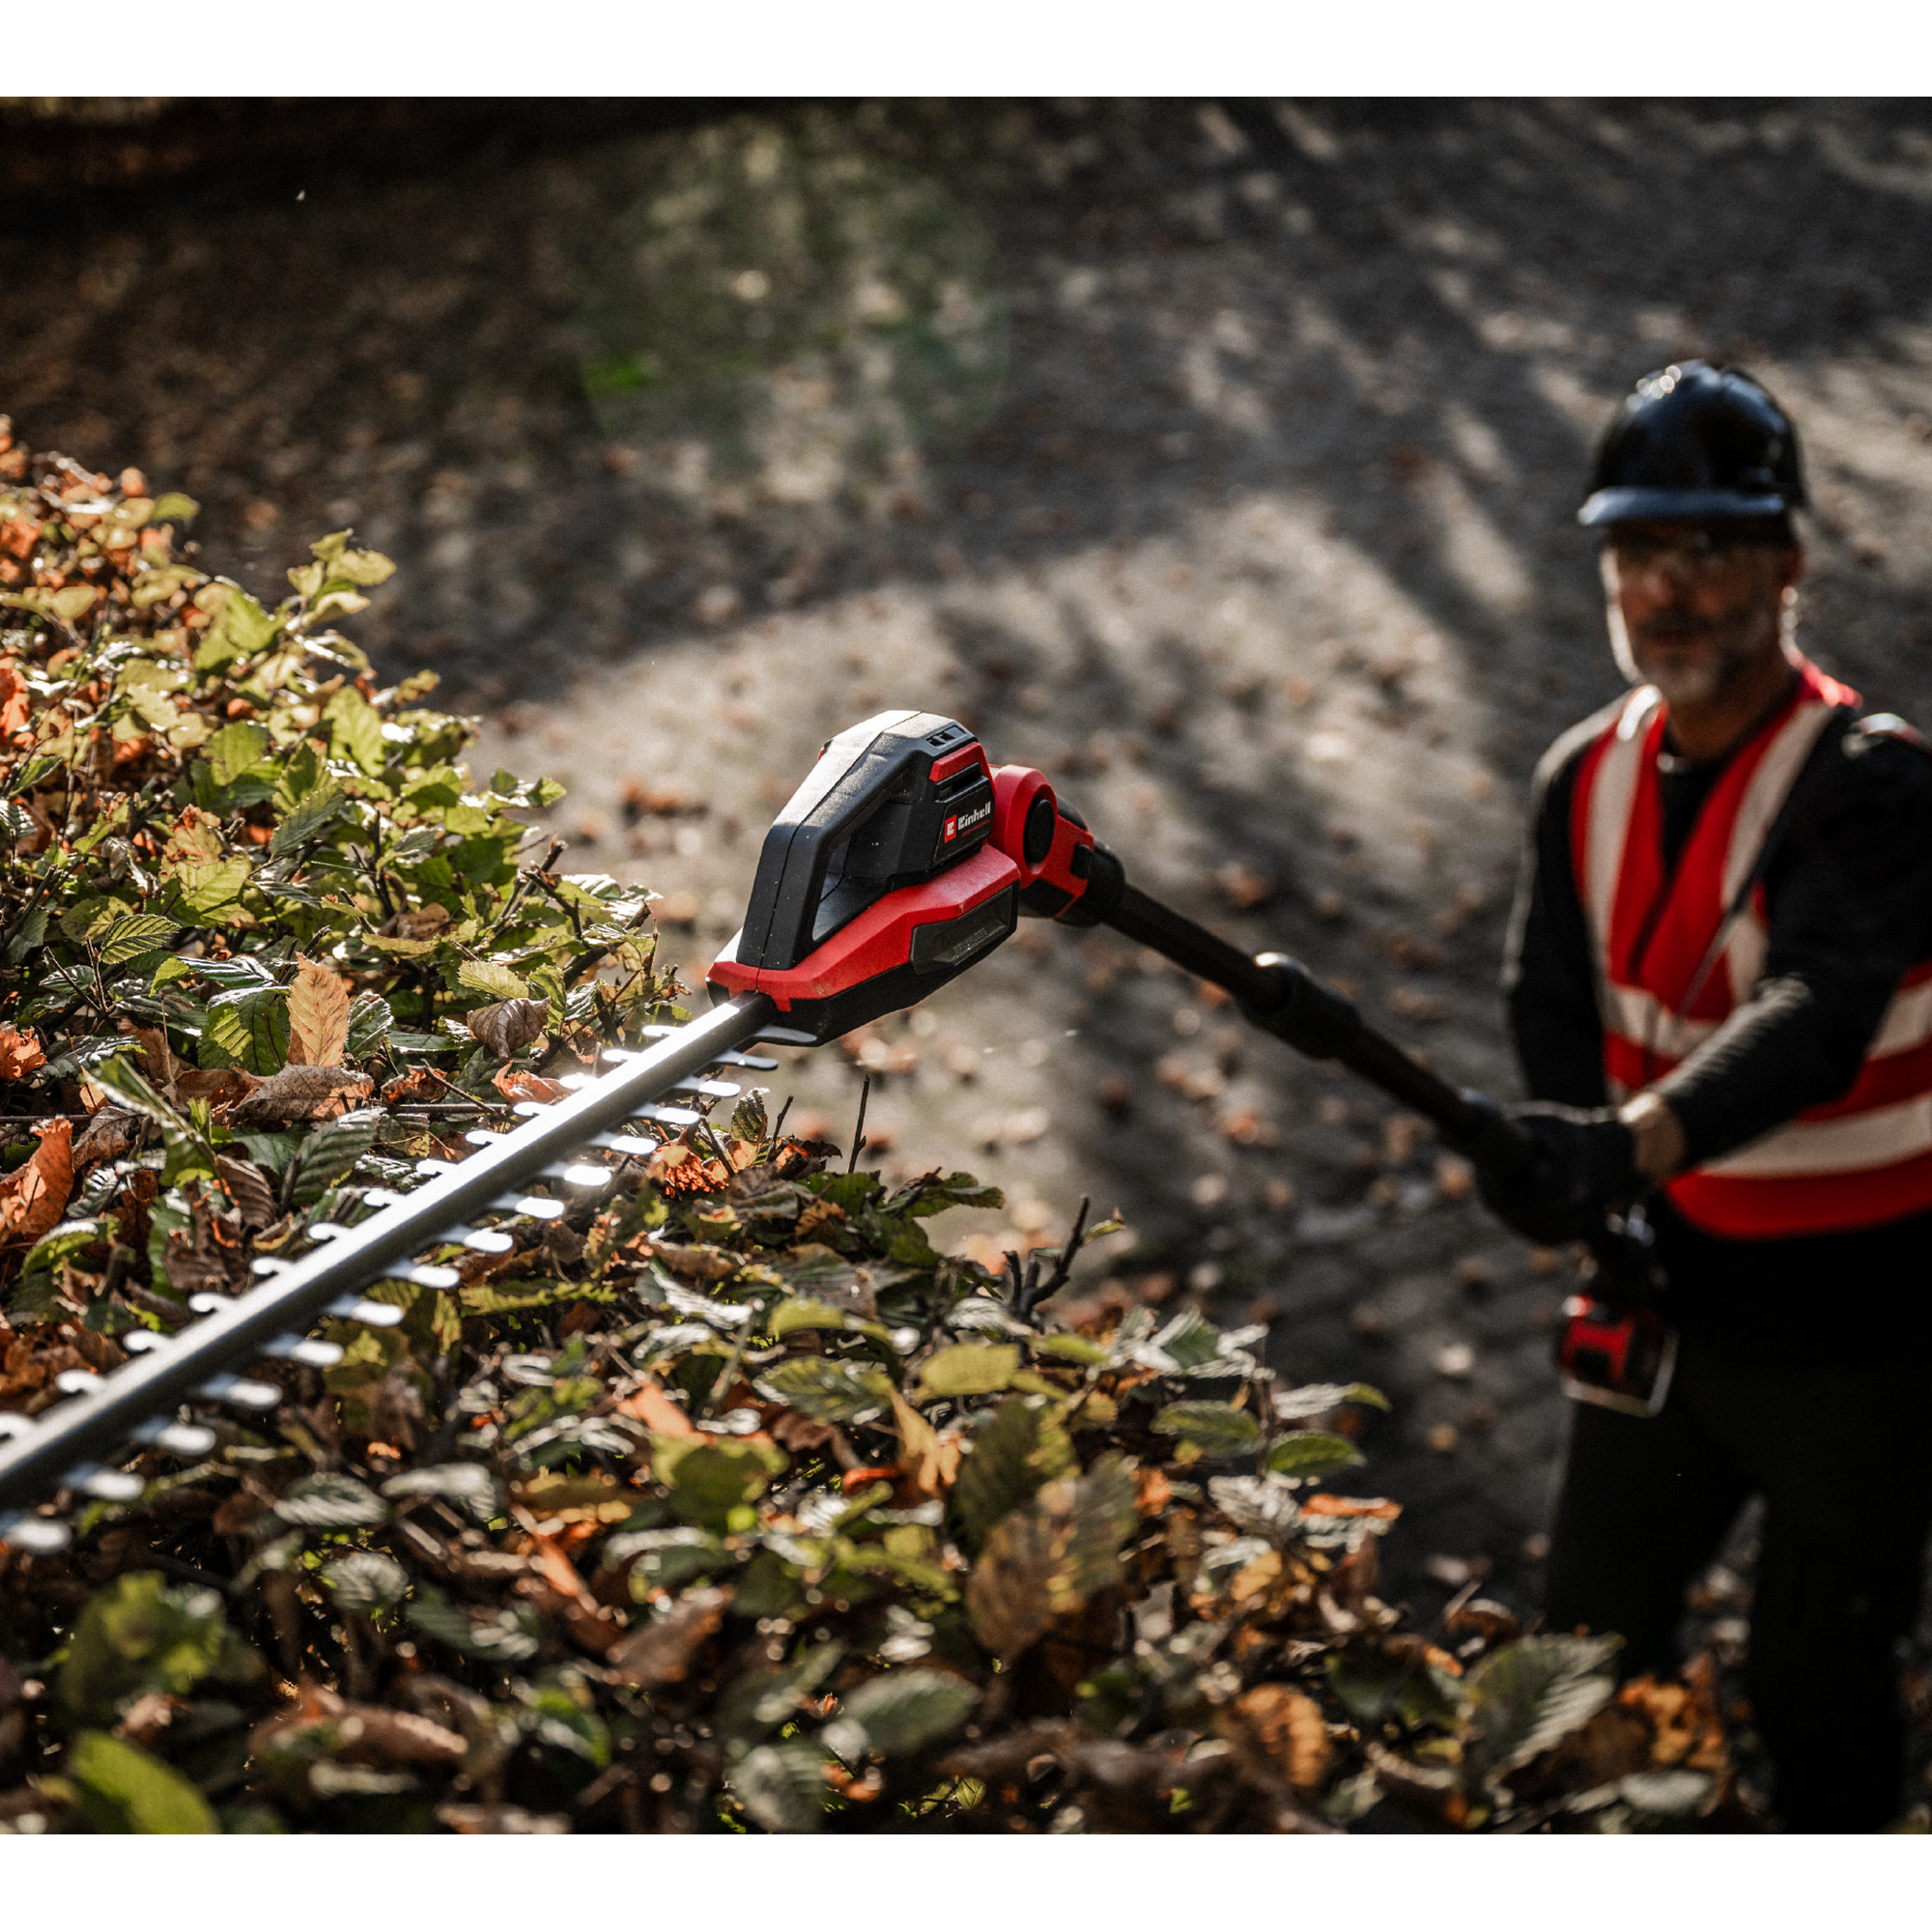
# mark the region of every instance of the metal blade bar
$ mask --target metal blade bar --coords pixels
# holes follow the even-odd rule
[[[192,1400],[204,1386],[239,1388],[241,1401],[256,1387],[234,1373],[275,1352],[284,1336],[299,1335],[345,1298],[379,1279],[411,1275],[412,1256],[450,1237],[451,1231],[517,1189],[730,1051],[753,1041],[776,1013],[766,996],[746,993],[730,1000],[617,1066],[616,1070],[441,1173],[416,1191],[274,1273],[258,1287],[102,1378],[94,1378],[10,1440],[0,1435],[0,1519],[43,1500],[76,1468],[113,1463],[145,1421]]]

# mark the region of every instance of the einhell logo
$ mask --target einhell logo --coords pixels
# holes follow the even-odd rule
[[[944,822],[944,842],[952,842],[963,832],[969,832],[990,817],[993,810],[993,803],[989,800],[966,813],[950,816]]]

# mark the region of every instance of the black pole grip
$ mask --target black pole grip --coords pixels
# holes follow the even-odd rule
[[[1232,994],[1249,1021],[1312,1058],[1338,1061],[1431,1121],[1456,1148],[1505,1170],[1530,1158],[1528,1142],[1491,1100],[1456,1090],[1363,1020],[1353,1002],[1315,979],[1300,963],[1281,953],[1249,954],[1127,883],[1119,861],[1106,847],[1095,844],[1094,890],[1062,920],[1070,924],[1073,910],[1088,910],[1091,923],[1106,924]]]

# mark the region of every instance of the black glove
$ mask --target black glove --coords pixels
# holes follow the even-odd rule
[[[1517,1130],[1513,1137],[1494,1131],[1471,1148],[1482,1200],[1502,1221],[1533,1240],[1552,1244],[1599,1234],[1608,1213],[1623,1210],[1642,1190],[1634,1164],[1634,1138],[1610,1108],[1585,1110],[1540,1102],[1501,1110],[1500,1117]]]

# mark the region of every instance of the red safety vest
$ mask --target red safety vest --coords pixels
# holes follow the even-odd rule
[[[1652,1084],[1695,1050],[1757,986],[1767,952],[1766,897],[1760,881],[1728,923],[1726,916],[1756,869],[1766,836],[1821,732],[1837,709],[1859,707],[1859,695],[1804,662],[1800,689],[1730,759],[1706,800],[1670,875],[1663,870],[1658,765],[1666,709],[1655,687],[1633,691],[1589,748],[1578,770],[1572,819],[1574,871],[1592,941],[1610,1093],[1619,1100]],[[1677,1176],[1664,1189],[1677,1208],[1699,1228],[1732,1238],[1764,1238],[1842,1231],[1879,1224],[1932,1208],[1932,960],[1904,975],[1849,1090],[1740,1149]]]

